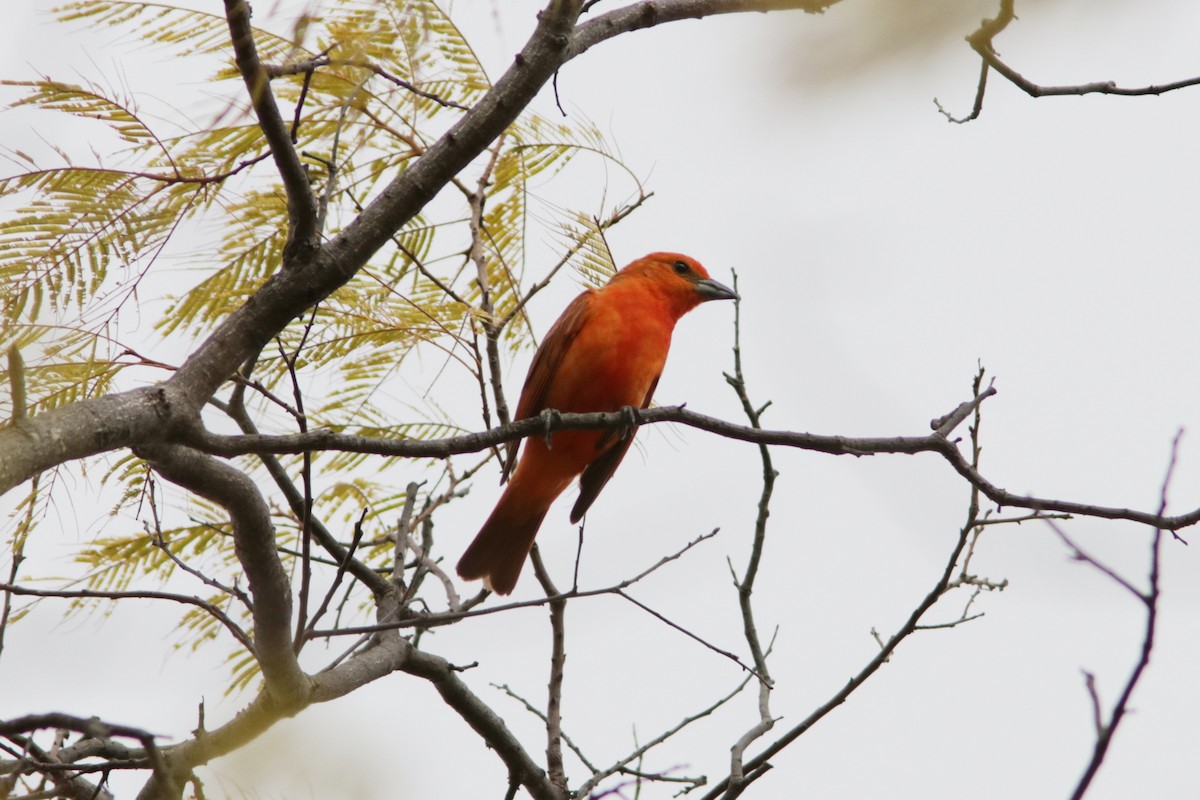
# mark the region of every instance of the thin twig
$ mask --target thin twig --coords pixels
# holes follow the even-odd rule
[[[1135,594],[1145,607],[1145,631],[1141,645],[1138,660],[1125,683],[1105,723],[1099,708],[1099,700],[1094,677],[1085,672],[1085,681],[1093,707],[1093,717],[1096,730],[1096,741],[1089,761],[1071,796],[1071,800],[1082,800],[1108,753],[1114,734],[1127,713],[1129,702],[1135,689],[1149,664],[1154,645],[1158,618],[1158,602],[1160,594],[1161,555],[1164,530],[1156,527],[1151,537],[1148,589],[1141,593],[1127,581],[1116,576],[1114,572],[1089,557],[1086,562]],[[1159,517],[1166,514],[1168,491],[1174,472],[1183,431],[1179,430],[1172,441],[1169,463],[1160,490]]]
[[[364,508],[355,524],[352,541],[347,549],[345,556],[338,565],[334,578],[317,609],[312,615],[304,633],[306,638],[310,638],[316,625],[327,611],[346,574],[348,565],[353,558],[363,536],[363,524],[368,511]]]
[[[770,768],[769,759],[787,747],[845,701],[889,660],[902,641],[915,632],[924,616],[946,593],[978,519],[978,492],[973,486],[966,520],[960,529],[954,545],[938,580],[895,633],[885,641],[876,636],[881,645],[877,654],[836,693],[799,723],[781,735],[756,755],[743,763],[744,778],[735,784],[731,775],[718,782],[703,796],[702,800],[715,800],[739,795],[754,781]],[[979,411],[977,406],[975,412],[976,418],[972,430],[972,466],[977,468],[980,449],[978,441]],[[975,378],[975,393],[978,393],[983,374],[982,368]]]
[[[743,662],[736,654],[718,647],[680,625],[654,609],[634,598],[622,589],[616,589],[612,593],[628,601],[665,624],[697,642],[708,649],[732,661],[742,669],[764,684],[768,682],[767,678],[754,667]]]
[[[700,543],[717,535],[719,528],[709,533],[698,537],[673,554],[661,558],[655,563],[635,576],[608,587],[590,590],[573,590],[554,596],[514,602],[472,610],[491,593],[482,590],[474,599],[463,603],[463,610],[425,614],[418,614],[403,620],[375,625],[348,627],[313,631],[310,635],[314,638],[348,635],[362,635],[413,627],[424,628],[453,624],[463,619],[490,615],[520,608],[542,607],[554,600],[594,597],[615,594],[639,582],[665,565],[677,559]],[[536,545],[530,559],[537,570]]]
[[[252,654],[256,651],[249,636],[231,618],[215,605],[197,597],[169,592],[146,590],[115,591],[86,589],[58,590],[54,589],[40,589],[9,583],[0,584],[0,591],[19,596],[72,599],[98,599],[121,600],[131,599],[164,600],[197,607],[205,611],[217,620],[233,635],[236,640]]]
[[[312,480],[312,454],[306,451],[302,454],[302,470],[301,474],[303,491],[299,531],[301,550],[301,580],[297,601],[297,611],[293,646],[298,654],[306,641],[305,632],[308,628],[308,605],[312,576],[311,544],[312,540],[312,523],[314,502]],[[285,364],[292,388],[297,413],[296,419],[300,434],[307,433],[308,424],[303,395],[296,370],[296,364],[316,321],[319,305],[314,305],[296,347],[290,355],[283,351],[282,342],[279,343],[280,354]]]
[[[751,599],[754,585],[764,552],[771,497],[778,472],[774,469],[769,448],[761,443],[758,447],[762,466],[762,489],[757,508],[753,541],[748,562],[742,577],[734,576],[742,618],[744,635],[760,680],[758,690],[758,719],[754,725],[740,736],[731,748],[730,784],[732,797],[746,781],[743,765],[745,751],[752,743],[770,731],[776,722],[770,711],[770,693],[773,685],[759,637]],[[761,412],[750,400],[745,385],[740,346],[740,295],[735,298],[734,337],[733,351],[734,363],[734,375],[725,374],[726,382],[733,388],[752,427],[761,430]],[[739,295],[737,272],[732,271],[734,295]]]
[[[153,529],[150,535],[151,542],[159,549],[178,567],[185,572],[195,577],[205,584],[237,599],[247,609],[252,608],[249,596],[235,585],[229,586],[207,575],[183,561],[171,550],[162,529],[156,498],[156,484],[152,472],[147,470],[146,480],[147,490],[146,495],[151,513]]]
[[[1113,81],[1098,81],[1080,84],[1045,86],[1031,81],[1000,58],[994,47],[994,40],[1015,18],[1015,0],[1001,0],[996,18],[983,20],[979,28],[967,37],[968,43],[981,58],[981,69],[971,113],[964,117],[956,117],[946,110],[935,97],[934,102],[940,113],[953,123],[966,123],[978,118],[982,112],[984,96],[986,92],[988,72],[993,69],[1022,91],[1034,98],[1049,96],[1077,96],[1089,94],[1101,94],[1125,96],[1155,96],[1185,88],[1200,85],[1200,77],[1196,77],[1140,87],[1120,87]]]
[[[21,565],[25,559],[24,548],[28,533],[31,527],[34,513],[35,501],[39,491],[41,474],[32,477],[29,498],[29,503],[27,507],[25,517],[19,525],[12,542],[10,567],[7,585],[15,585]],[[5,636],[10,618],[13,593],[5,591],[3,606],[0,610],[0,655],[4,649]]]
[[[622,773],[635,774],[642,777],[653,777],[663,780],[662,776],[648,776],[640,770],[630,770],[628,766],[632,761],[639,761],[654,748],[672,738],[685,728],[695,722],[709,716],[742,692],[754,676],[746,675],[734,689],[705,708],[684,718],[670,728],[643,744],[638,744],[634,750],[604,770],[596,770],[589,765],[594,774],[574,792],[576,797],[590,797],[593,790],[600,782],[614,774]]]
[[[349,66],[367,70],[393,84],[411,93],[445,107],[466,111],[466,107],[454,101],[443,98],[434,93],[426,91],[367,60],[350,58],[342,59],[330,57],[327,51],[310,59],[277,65],[265,65],[265,72],[271,79],[298,74],[308,75],[317,69],[327,66]]]
[[[493,684],[493,687],[503,692],[523,706],[527,711],[535,716],[545,725],[549,725],[547,715],[523,697],[515,692],[508,684]],[[594,773],[600,771],[587,757],[582,750],[564,731],[562,737],[563,742],[567,745],[585,767]],[[582,793],[577,791],[577,795]]]
[[[362,561],[348,556],[347,551],[320,520],[309,516],[311,531],[321,545],[334,560],[335,564],[348,564],[347,569],[374,594],[379,595],[389,590],[390,584],[388,580]],[[303,494],[297,488],[281,462],[271,454],[257,453],[259,458],[276,485],[280,489],[293,513],[303,519],[305,504]],[[244,404],[244,385],[237,384],[232,394],[226,411],[245,435],[254,436],[260,435]],[[243,367],[243,373],[248,377],[253,364],[252,360]]]

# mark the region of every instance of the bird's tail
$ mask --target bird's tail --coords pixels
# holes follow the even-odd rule
[[[496,507],[457,564],[457,572],[463,578],[469,580],[482,578],[486,588],[502,595],[509,595],[514,588],[539,528],[554,498],[550,497],[546,502],[532,502],[526,493],[514,491],[514,484],[511,480]]]

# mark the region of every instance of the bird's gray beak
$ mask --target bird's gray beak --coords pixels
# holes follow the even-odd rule
[[[739,296],[732,289],[717,281],[707,278],[697,281],[695,285],[696,289],[703,297],[705,301],[711,300],[734,299],[739,299]]]

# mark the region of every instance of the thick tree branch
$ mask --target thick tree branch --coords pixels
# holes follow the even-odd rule
[[[342,546],[319,518],[309,516],[310,529],[325,550],[340,564],[345,564],[347,569],[377,596],[389,591],[389,582],[360,560],[356,559]],[[268,453],[258,453],[259,458],[284,497],[293,514],[302,519],[306,506],[303,494],[296,486],[279,460]],[[244,404],[244,384],[238,384],[226,409],[229,415],[246,435],[258,436],[258,431]]]
[[[540,13],[536,29],[511,66],[482,99],[371,202],[357,219],[331,242],[328,249],[336,262],[355,270],[391,239],[391,235],[412,217],[516,119],[565,60],[570,34],[580,10],[580,0],[553,0]]]
[[[310,690],[310,681],[300,668],[293,650],[291,634],[292,595],[290,583],[277,553],[270,511],[253,481],[231,465],[199,452],[176,445],[157,445],[141,449],[139,453],[164,478],[223,507],[229,513],[233,528],[236,555],[247,577],[253,603],[255,653],[270,695],[285,709],[302,703]]]
[[[173,417],[164,391],[157,387],[147,387],[68,405],[32,416],[0,428],[0,495],[42,471],[70,461],[136,443],[160,442],[171,435],[170,424]]]
[[[544,771],[529,755],[501,718],[475,695],[458,676],[455,668],[442,658],[414,650],[411,657],[404,665],[404,671],[428,680],[437,690],[445,701],[492,747],[504,762],[512,776],[537,800],[563,800],[565,795],[556,788]]]
[[[665,0],[637,3],[574,26],[581,7],[579,0],[552,0],[539,16],[538,27],[509,69],[477,104],[386,187],[335,239],[313,250],[289,250],[286,268],[272,276],[213,332],[163,386],[103,397],[39,415],[0,430],[0,493],[47,468],[104,451],[167,439],[167,433],[196,423],[201,408],[223,382],[295,318],[351,279],[380,247],[513,122],[562,64],[595,44],[630,30],[713,14],[800,8],[816,12],[832,4],[826,0]],[[306,185],[299,191],[301,167],[290,162],[295,156],[286,126],[266,86],[268,77],[254,50],[245,0],[225,0],[239,65],[272,150],[287,183],[289,197],[304,197],[299,215],[316,220],[315,203]],[[296,225],[295,241],[304,239],[303,226]]]

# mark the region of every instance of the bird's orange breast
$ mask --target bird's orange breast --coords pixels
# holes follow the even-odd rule
[[[610,291],[591,297],[596,303],[562,360],[545,397],[544,407],[565,412],[615,411],[627,406],[641,407],[662,371],[670,344],[672,325],[665,324],[644,295]],[[554,434],[549,449],[539,436],[528,439],[516,473],[529,472],[564,474],[562,489],[599,454],[601,442],[613,440],[611,434],[601,431],[562,431]]]

